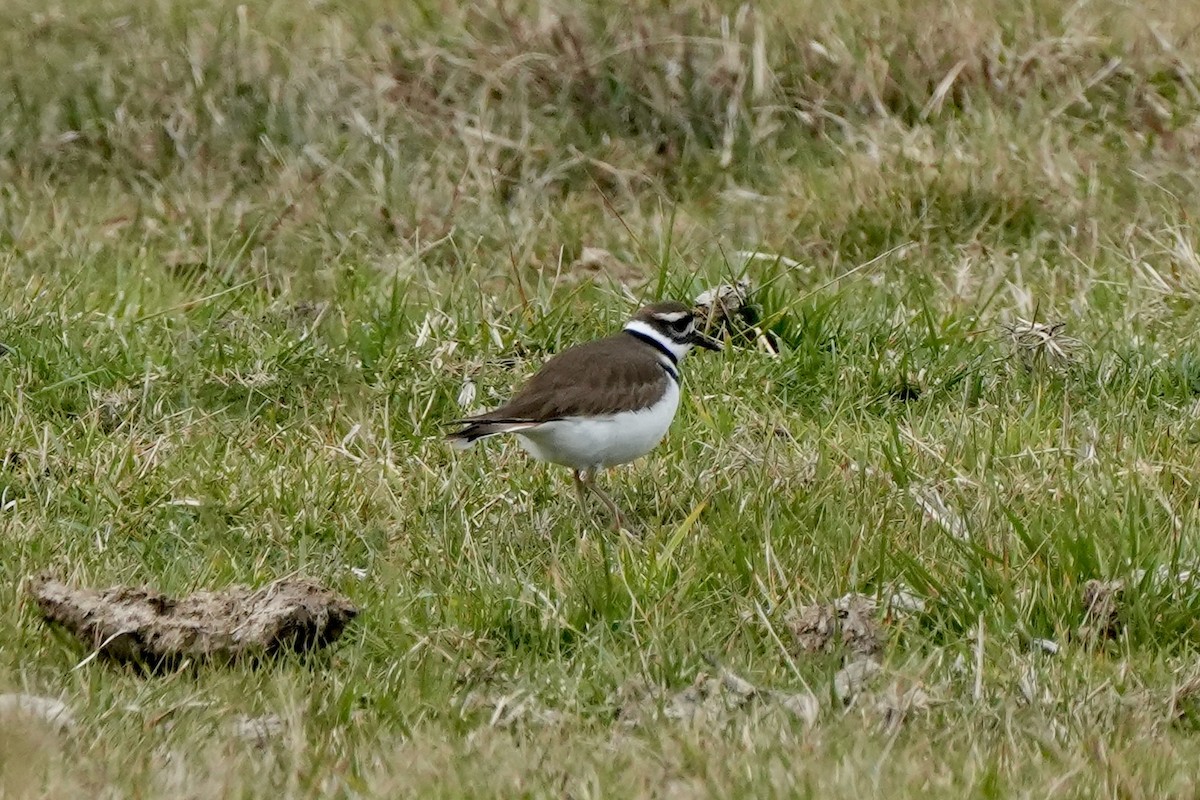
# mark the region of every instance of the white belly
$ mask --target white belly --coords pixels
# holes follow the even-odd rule
[[[632,461],[650,451],[663,437],[670,426],[679,404],[679,388],[674,381],[668,381],[667,392],[657,404],[637,412],[622,412],[599,418],[574,418],[549,422],[516,434],[521,446],[537,459],[567,466],[580,470],[618,465]]]

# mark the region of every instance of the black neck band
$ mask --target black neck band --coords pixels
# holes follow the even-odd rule
[[[630,335],[637,339],[650,345],[666,356],[674,366],[678,366],[678,359],[672,351],[656,338],[636,330],[629,329],[625,329],[625,333]]]

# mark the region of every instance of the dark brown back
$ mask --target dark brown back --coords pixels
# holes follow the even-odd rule
[[[658,352],[651,346],[626,333],[572,347],[551,358],[507,404],[491,412],[472,418],[466,422],[527,421],[544,421],[580,415],[603,415],[648,407],[660,398],[670,379],[662,364]]]

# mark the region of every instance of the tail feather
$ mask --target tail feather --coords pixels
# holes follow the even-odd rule
[[[466,449],[473,445],[477,440],[505,433],[518,431],[538,426],[540,422],[525,420],[493,420],[477,421],[461,420],[454,423],[466,425],[462,429],[446,436],[454,449]]]

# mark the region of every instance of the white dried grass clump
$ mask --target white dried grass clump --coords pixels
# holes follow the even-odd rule
[[[1046,368],[1058,371],[1064,370],[1075,364],[1083,345],[1079,340],[1065,334],[1066,322],[1046,323],[1018,318],[1015,322],[1001,324],[1009,338],[1009,344],[1014,355],[1025,368],[1032,370]]]

